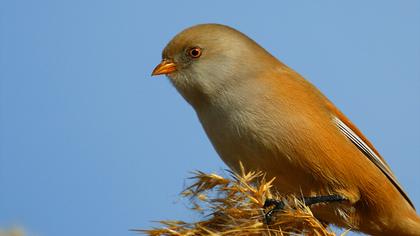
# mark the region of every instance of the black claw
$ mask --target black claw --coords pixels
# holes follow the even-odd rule
[[[271,224],[272,218],[272,213],[274,212],[270,211],[266,213],[265,212],[264,219],[264,224],[269,225]]]

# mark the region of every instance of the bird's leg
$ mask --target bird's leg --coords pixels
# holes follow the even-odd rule
[[[307,206],[309,206],[320,203],[340,202],[348,200],[342,196],[338,195],[327,195],[325,196],[319,196],[305,197],[302,199],[304,204]]]
[[[348,200],[344,197],[339,195],[328,195],[324,196],[320,196],[304,197],[300,200],[307,206],[310,206],[315,204],[322,203],[342,202]],[[264,218],[266,224],[270,224],[273,213],[279,211],[283,210],[285,206],[284,202],[280,200],[270,199],[266,199],[266,200],[263,207],[265,209],[271,206],[275,206],[274,207],[265,213]]]

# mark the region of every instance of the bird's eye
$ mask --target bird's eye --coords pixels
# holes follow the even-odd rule
[[[188,54],[188,55],[193,58],[197,58],[201,56],[202,52],[201,48],[197,47],[196,47],[189,49]]]

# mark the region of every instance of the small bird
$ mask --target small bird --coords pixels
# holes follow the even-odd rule
[[[265,172],[268,178],[275,177],[274,187],[279,193],[323,199],[340,197],[343,201],[311,205],[315,216],[323,222],[328,223],[373,235],[420,235],[420,220],[411,201],[385,161],[374,147],[355,125],[329,100],[315,87],[296,72],[281,62],[254,41],[242,33],[230,27],[218,24],[202,24],[185,29],[173,38],[163,50],[162,61],[153,71],[152,75],[166,74],[174,86],[185,99],[194,109],[203,127],[217,152],[226,164],[234,171],[239,172],[241,163],[246,170],[261,171]]]

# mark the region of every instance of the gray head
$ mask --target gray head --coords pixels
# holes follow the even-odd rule
[[[202,102],[211,100],[213,96],[217,96],[223,91],[239,85],[247,79],[257,77],[272,67],[277,67],[279,62],[266,51],[251,39],[240,32],[230,27],[218,24],[203,24],[188,28],[176,35],[168,44],[163,51],[162,56],[162,61],[153,71],[152,75],[166,74],[178,90],[191,105],[197,105]]]

